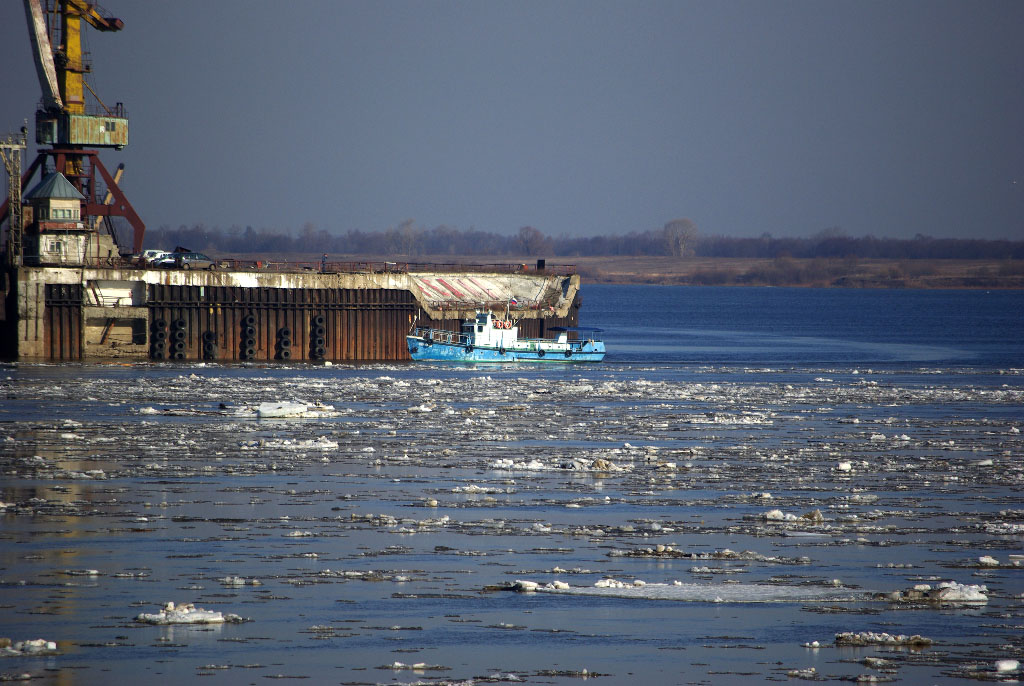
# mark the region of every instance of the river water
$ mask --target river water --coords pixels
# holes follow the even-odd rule
[[[580,324],[603,328],[609,355],[598,365],[43,365],[0,365],[0,638],[44,640],[41,650],[0,648],[0,676],[53,684],[162,683],[259,684],[268,679],[307,679],[314,683],[744,684],[758,681],[869,680],[946,684],[1019,678],[1013,660],[1024,662],[1024,292],[898,291],[586,286]],[[214,624],[151,624],[139,620],[172,602],[240,620]],[[286,411],[306,407],[306,417],[266,417],[274,403]]]

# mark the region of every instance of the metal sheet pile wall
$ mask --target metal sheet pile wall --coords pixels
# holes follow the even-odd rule
[[[417,310],[415,298],[409,291],[394,289],[301,289],[185,286],[150,284],[147,299],[150,315],[150,356],[155,359],[262,360],[408,360],[405,338]]]
[[[146,284],[146,296],[141,306],[106,308],[88,302],[82,283],[39,283],[36,299],[26,296],[26,313],[38,312],[24,321],[25,359],[74,360],[108,358],[127,359],[237,361],[262,361],[277,360],[392,361],[409,359],[405,338],[415,319],[420,326],[459,330],[461,319],[429,319],[411,291],[403,288],[288,288],[237,286]],[[551,326],[576,326],[580,301],[578,293],[564,317],[519,319],[520,337],[550,337]]]
[[[46,284],[45,293],[44,348],[51,360],[82,360],[82,308],[84,296],[83,287],[79,284]]]

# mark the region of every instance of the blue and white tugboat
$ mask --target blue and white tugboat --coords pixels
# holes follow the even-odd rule
[[[463,321],[461,332],[415,327],[407,337],[407,345],[413,360],[473,362],[599,362],[605,357],[605,344],[591,335],[601,330],[590,328],[551,327],[549,331],[557,332],[557,339],[518,338],[518,328],[512,320],[495,318],[490,311],[476,314],[475,318]],[[569,331],[576,331],[584,336],[579,340],[568,340]]]

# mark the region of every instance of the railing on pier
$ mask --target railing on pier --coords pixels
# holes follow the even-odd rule
[[[464,273],[534,274],[545,275],[570,276],[577,273],[576,265],[566,264],[548,264],[539,269],[534,265],[501,263],[480,264],[377,261],[353,261],[349,262],[327,261],[247,260],[227,258],[216,260],[215,269],[238,271],[258,271],[304,273],[397,273],[401,274],[423,272]],[[152,268],[127,258],[115,259],[103,261],[103,266],[137,267]]]

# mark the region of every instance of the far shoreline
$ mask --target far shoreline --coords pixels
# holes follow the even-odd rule
[[[590,283],[622,284],[847,288],[899,289],[1024,289],[1024,260],[935,260],[828,258],[642,258],[622,258],[578,258],[577,268],[584,280]]]

